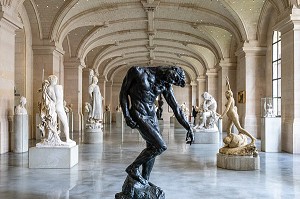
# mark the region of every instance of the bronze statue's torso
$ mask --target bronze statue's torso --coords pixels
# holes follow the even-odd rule
[[[136,78],[134,82],[132,82],[131,89],[130,87],[129,93],[131,101],[131,105],[132,105],[131,109],[136,110],[143,115],[154,116],[155,116],[154,103],[158,95],[162,93],[165,88],[166,87],[162,85],[162,83],[157,81],[155,74],[156,71],[153,68],[152,70],[148,68],[137,68],[137,70],[139,74],[139,78]]]

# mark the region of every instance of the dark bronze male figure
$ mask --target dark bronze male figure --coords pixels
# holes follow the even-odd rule
[[[123,81],[122,87],[120,93],[120,103],[126,122],[129,127],[138,129],[141,135],[145,140],[147,144],[146,148],[142,151],[132,164],[127,167],[126,171],[130,177],[144,185],[148,184],[148,182],[156,157],[166,150],[167,146],[162,137],[159,128],[158,121],[156,116],[154,103],[157,97],[162,94],[168,104],[172,109],[176,118],[183,127],[187,130],[186,139],[187,143],[192,143],[194,139],[194,134],[181,109],[178,105],[173,93],[172,84],[178,86],[185,87],[185,75],[182,68],[173,66],[161,66],[159,67],[133,67],[129,69],[126,76]],[[142,173],[140,173],[139,167],[142,166]]]

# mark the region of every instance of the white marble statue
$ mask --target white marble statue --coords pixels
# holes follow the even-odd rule
[[[63,103],[64,109],[66,113],[69,113],[70,111],[67,105],[67,103],[64,99]]]
[[[15,114],[18,115],[27,115],[27,111],[25,107],[25,105],[27,102],[26,98],[23,96],[20,98],[20,103],[17,107],[16,105],[15,112]]]
[[[122,109],[120,105],[119,104],[116,108],[117,113],[118,112],[122,112]]]
[[[105,106],[105,111],[110,111],[111,107],[110,109],[110,104]]]
[[[42,135],[42,141],[35,146],[39,147],[65,146],[70,147],[76,145],[76,142],[70,139],[69,134],[69,126],[67,116],[64,108],[63,99],[63,89],[62,85],[57,85],[58,78],[54,75],[49,75],[48,80],[44,80],[42,87],[39,91],[42,92],[42,98],[39,104],[40,114],[41,120],[41,124],[38,125],[41,131]],[[57,128],[58,123],[57,118],[59,118],[63,126],[63,132],[66,138],[66,142],[61,141],[59,136],[60,132]]]
[[[216,128],[215,122],[216,123],[219,117],[219,114],[216,112],[217,108],[217,103],[213,96],[208,93],[209,92],[204,92],[202,95],[204,101],[198,109],[197,114],[196,124],[194,128],[195,129],[209,129]]]
[[[98,81],[98,78],[95,76],[93,76],[92,81],[92,83],[90,84],[88,89],[90,98],[90,104],[92,108],[89,115],[89,122],[92,123],[98,123],[102,122],[103,118],[103,113],[102,102],[103,98],[101,94],[99,86],[97,85]]]
[[[185,101],[182,105],[181,103],[181,107],[180,105],[182,111],[187,119],[190,117],[188,117],[189,115],[189,109],[187,107]]]
[[[272,104],[270,103],[265,102],[264,105],[265,114],[264,117],[275,117],[275,116]]]

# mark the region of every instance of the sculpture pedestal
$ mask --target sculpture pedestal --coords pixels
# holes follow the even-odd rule
[[[225,169],[234,170],[239,170],[243,171],[250,170],[259,170],[260,168],[260,158],[259,156],[255,157],[251,156],[241,156],[229,155],[218,153],[217,156],[217,167]]]
[[[158,122],[160,126],[164,125],[164,120],[158,120]]]
[[[222,126],[222,119],[219,118],[217,122],[217,126],[220,134],[222,134],[223,131]]]
[[[18,153],[28,152],[28,133],[29,129],[28,124],[28,115],[26,114],[23,115],[14,115],[14,126],[13,145],[13,152]]]
[[[261,150],[267,152],[281,152],[281,118],[275,117],[270,117],[268,118],[261,118]]]
[[[131,177],[127,176],[127,177],[122,187],[122,192],[115,194],[115,199],[165,199],[165,194],[161,188],[156,186],[152,184],[148,184],[144,185],[137,181],[132,179]]]
[[[56,169],[63,168],[71,168],[78,163],[78,145],[74,145],[76,146],[70,147],[31,147],[29,150],[29,168],[52,168]]]
[[[176,120],[174,116],[173,116],[171,117],[170,118],[170,124],[174,124],[175,120]]]
[[[121,128],[123,128],[124,124],[124,117],[122,112],[116,112],[116,127]]]
[[[88,144],[103,143],[103,133],[101,127],[103,125],[99,124],[97,125],[99,126],[92,126],[92,124],[87,124],[85,129],[84,136],[84,143]]]
[[[111,124],[111,112],[110,111],[106,111],[105,113],[104,111],[103,123],[107,124]]]
[[[198,130],[194,131],[195,138],[194,143],[197,144],[218,144],[219,142],[219,131],[215,129],[204,129]]]

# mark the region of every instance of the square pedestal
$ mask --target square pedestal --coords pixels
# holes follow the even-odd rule
[[[196,130],[198,131],[194,131],[195,139],[194,143],[197,144],[215,144],[219,143],[219,131],[217,130]]]
[[[111,112],[110,111],[105,111],[107,112],[104,112],[103,122],[104,121],[103,123],[107,124],[111,124]]]
[[[251,156],[239,156],[222,154],[218,153],[217,156],[217,167],[232,170],[238,170],[242,171],[253,170],[259,170],[260,168],[260,158],[259,156],[255,157]]]
[[[270,118],[272,117],[268,118],[267,117],[261,119],[261,150],[267,152],[281,152],[281,118],[276,117]]]
[[[124,117],[122,112],[116,112],[116,127],[121,128],[123,128],[124,124]]]
[[[28,120],[28,115],[26,114],[22,115],[14,115],[14,126],[13,141],[12,146],[13,144],[13,152],[17,153],[21,153],[29,151],[28,150],[28,135],[29,131]]]
[[[77,164],[78,162],[78,145],[69,148],[65,147],[31,147],[29,150],[29,168],[52,168],[56,169],[63,168],[70,168]]]

